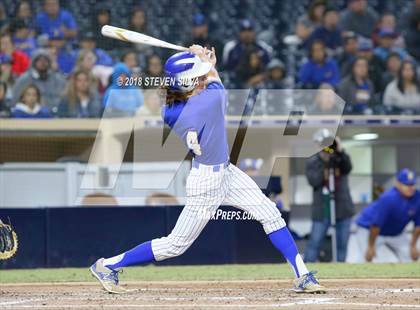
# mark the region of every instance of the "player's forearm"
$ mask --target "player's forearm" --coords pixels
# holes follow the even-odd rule
[[[414,231],[413,232],[411,243],[411,247],[415,247],[417,243],[418,239],[420,235],[420,227],[415,227]]]
[[[371,226],[370,228],[370,232],[368,242],[369,247],[374,247],[377,237],[378,236],[380,232],[380,228],[376,226]]]

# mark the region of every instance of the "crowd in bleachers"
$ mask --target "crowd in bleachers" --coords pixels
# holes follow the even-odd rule
[[[173,11],[159,12],[159,6],[153,1],[136,2],[129,0],[122,1],[120,16],[130,16],[124,22],[115,18],[114,8],[106,1],[87,1],[78,7],[79,1],[45,0],[41,2],[24,1],[16,2],[11,13],[6,0],[0,4],[0,117],[100,117],[105,109],[109,115],[158,114],[158,98],[149,90],[152,86],[120,85],[119,80],[131,77],[162,77],[163,63],[171,51],[126,43],[101,36],[99,31],[103,25],[110,24],[152,35],[160,35],[162,39],[188,46],[192,43],[216,47],[219,66],[226,88],[276,89],[294,88],[335,90],[346,102],[345,112],[356,114],[411,114],[420,112],[420,84],[418,75],[420,56],[420,0],[405,0],[398,16],[382,7],[380,12],[375,11],[375,6],[365,0],[330,1],[326,0],[307,0],[295,1],[297,5],[301,2],[305,12],[291,6],[289,1],[269,0],[259,7],[257,2],[237,0],[227,3],[224,10],[216,6],[221,3],[203,0],[184,0],[190,14],[178,17]],[[326,113],[336,108],[318,95],[313,103]],[[182,1],[162,1],[161,7],[182,6]],[[225,14],[236,16],[228,21],[222,20]],[[283,40],[286,35],[293,35],[294,40]],[[155,18],[160,25],[148,23]],[[237,12],[246,4],[243,14]],[[218,21],[226,27],[214,26]],[[236,27],[228,27],[228,23],[234,23]],[[179,33],[182,41],[173,35]],[[153,16],[148,15],[153,9]]]

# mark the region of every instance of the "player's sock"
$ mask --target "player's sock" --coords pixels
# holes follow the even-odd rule
[[[104,259],[103,264],[104,266],[114,270],[124,267],[135,265],[146,264],[154,261],[154,256],[151,245],[151,241],[143,243],[128,251],[116,256],[110,258]]]
[[[287,227],[286,226],[282,228],[269,234],[268,233],[269,238],[273,244],[283,255],[287,260],[292,267],[295,273],[296,277],[300,277],[303,275],[309,273],[299,253],[294,240]]]

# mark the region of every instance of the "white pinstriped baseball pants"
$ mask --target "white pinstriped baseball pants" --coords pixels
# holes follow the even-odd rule
[[[207,215],[202,217],[203,213],[213,215],[221,204],[231,205],[244,211],[250,214],[262,224],[266,234],[273,232],[286,226],[280,212],[274,203],[264,195],[256,183],[247,175],[231,163],[225,169],[222,164],[218,172],[213,172],[213,166],[200,165],[198,168],[192,168],[188,177],[186,185],[187,201],[185,206],[179,217],[175,226],[172,231],[168,236],[152,240],[151,244],[153,253],[156,261],[159,261],[178,256],[184,253],[198,237],[210,219]]]

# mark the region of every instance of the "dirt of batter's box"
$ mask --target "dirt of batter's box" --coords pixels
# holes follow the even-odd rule
[[[230,309],[306,309],[310,310],[347,309],[420,309],[420,279],[375,279],[369,280],[342,279],[321,281],[328,289],[327,294],[311,295],[303,295],[294,293],[291,289],[291,281],[279,280],[235,281],[186,281],[132,282],[122,285],[135,291],[122,295],[114,295],[105,293],[97,283],[56,283],[0,284],[0,309],[128,309],[215,309],[219,310]]]

